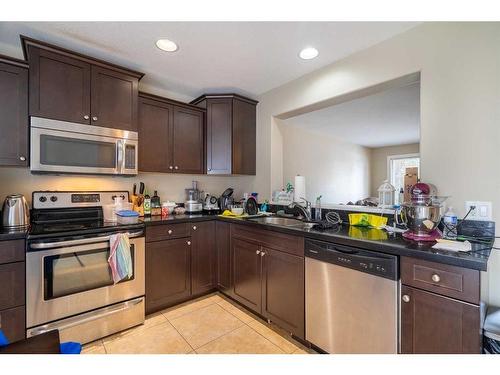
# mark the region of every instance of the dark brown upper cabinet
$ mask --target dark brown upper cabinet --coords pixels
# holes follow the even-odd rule
[[[206,166],[207,174],[222,175],[232,174],[239,175],[255,175],[256,171],[256,109],[257,101],[234,94],[212,94],[201,96],[190,103],[206,109]]]
[[[29,80],[30,98],[29,115],[90,125],[136,131],[137,124],[138,82],[144,74],[52,45],[22,36],[23,48],[30,67]]]
[[[204,174],[204,110],[197,107],[149,94],[140,93],[139,100],[139,171],[199,174]]]
[[[18,60],[0,56],[0,135],[0,165],[5,166],[28,166],[28,71],[26,63]]]

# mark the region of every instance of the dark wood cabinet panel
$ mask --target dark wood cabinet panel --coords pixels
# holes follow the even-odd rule
[[[6,263],[19,262],[23,262],[25,259],[25,243],[24,238],[20,240],[0,241],[0,264]]]
[[[9,166],[28,166],[28,134],[29,130],[28,115],[28,69],[0,62],[0,150],[0,165]]]
[[[0,311],[0,328],[11,343],[21,340],[25,339],[25,334],[26,330],[25,325],[25,306],[20,306],[15,308]]]
[[[191,275],[192,291],[193,295],[201,294],[212,290],[216,287],[215,278],[216,259],[215,244],[215,221],[208,221],[206,222],[198,222],[190,224],[191,228]]]
[[[191,247],[188,243],[189,239],[177,239],[147,243],[146,250],[146,313],[150,313],[161,309],[187,298],[191,295],[191,274],[190,270],[191,254]]]
[[[25,304],[25,262],[17,262],[15,263],[11,263],[0,265],[0,310],[7,309]]]
[[[475,270],[412,258],[406,257],[401,257],[401,277],[402,283],[408,285],[440,294],[475,304],[479,304],[480,296],[480,272]]]
[[[256,175],[256,107],[254,103],[250,103],[236,98],[233,101],[233,123],[232,164],[232,173],[244,175]]]
[[[139,164],[139,170],[149,172],[170,172],[169,167],[172,166],[172,146],[171,125],[173,121],[173,106],[162,102],[141,97],[139,100],[139,118],[138,122],[139,144],[139,152],[138,156]]]
[[[137,131],[138,86],[138,79],[134,77],[109,69],[97,66],[92,66],[91,71],[91,124],[94,125],[132,131]]]
[[[231,258],[230,235],[230,223],[216,221],[216,238],[217,260],[217,287],[223,292],[227,294],[232,294],[231,271]]]
[[[146,234],[146,242],[174,239],[177,238],[190,237],[189,223],[177,223],[175,224],[170,224],[152,225],[147,227]]]
[[[401,303],[401,353],[430,354],[474,353],[478,354],[480,350],[480,319],[479,306],[474,305],[403,285],[401,293],[403,299]]]
[[[207,118],[206,122],[207,126],[206,144],[207,168],[207,174],[232,174],[232,99],[212,99],[207,104]]]
[[[305,280],[304,271],[304,258],[279,251],[272,250],[265,247],[261,249],[264,253],[263,260],[263,302],[262,311],[263,315],[283,328],[297,336],[303,339],[305,338],[305,317],[304,284]]]
[[[204,141],[203,143],[204,132],[203,113],[198,111],[176,106],[174,106],[174,115],[172,132],[173,142],[173,164],[175,173],[185,173],[200,174],[204,173],[203,157],[204,151]]]
[[[83,61],[56,53],[30,46],[29,50],[30,60],[29,84],[30,90],[30,98],[29,103],[30,115],[86,124],[90,124],[91,109],[90,105],[91,65]]]
[[[238,239],[231,240],[233,264],[233,288],[234,298],[239,302],[251,309],[260,313],[262,304],[262,287],[261,283],[262,277],[262,272],[260,251],[261,247],[259,245]]]

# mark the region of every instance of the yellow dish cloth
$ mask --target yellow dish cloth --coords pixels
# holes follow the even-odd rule
[[[234,217],[236,218],[245,216],[245,214],[239,215],[237,215],[233,213],[229,210],[226,210],[221,214],[218,216],[225,217]]]
[[[349,224],[352,226],[356,226],[369,227],[380,228],[386,225],[388,220],[387,217],[382,216],[363,213],[357,214],[349,214]]]

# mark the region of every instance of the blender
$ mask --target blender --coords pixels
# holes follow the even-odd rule
[[[200,192],[198,189],[198,181],[192,181],[192,187],[185,189],[186,199],[184,203],[184,206],[186,210],[186,213],[201,213],[203,209],[203,205],[200,199]]]

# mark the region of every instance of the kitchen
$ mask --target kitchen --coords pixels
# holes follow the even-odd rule
[[[16,230],[7,227],[23,224],[22,214],[16,218],[12,202],[1,232],[2,266],[5,272],[0,309],[2,328],[12,343],[7,348],[57,332],[60,342],[75,341],[83,345],[83,353],[334,353],[482,353],[484,346],[483,322],[492,316],[490,307],[499,306],[498,255],[494,247],[494,215],[499,209],[491,182],[478,188],[477,179],[490,180],[494,148],[493,119],[483,113],[499,113],[492,100],[483,100],[488,95],[495,96],[498,23],[406,23],[309,26],[318,39],[319,58],[329,55],[320,36],[326,27],[340,35],[371,30],[371,44],[354,47],[346,35],[344,50],[315,66],[294,55],[300,67],[260,80],[249,78],[209,84],[188,57],[188,36],[178,37],[178,52],[161,37],[170,35],[147,23],[91,24],[17,22],[1,24],[2,104],[2,141],[0,151],[1,199],[14,192],[26,197],[31,228]],[[322,111],[337,111],[343,106],[407,87],[413,96],[418,136],[376,146],[418,144],[417,148],[398,154],[419,154],[418,178],[439,188],[425,197],[447,196],[446,207],[453,206],[460,219],[471,214],[460,226],[460,236],[480,238],[466,253],[431,248],[435,244],[377,230],[345,225],[356,213],[380,214],[392,226],[398,195],[384,208],[344,204],[379,195],[377,189],[384,179],[364,174],[365,187],[356,195],[340,194],[341,181],[356,168],[344,162],[342,172],[330,173],[340,181],[330,182],[316,178],[330,161],[310,159],[305,135],[292,144],[289,122]],[[108,265],[111,236],[126,232],[133,268],[128,279],[114,284]],[[226,33],[289,33],[296,25],[211,25],[191,24],[188,34],[198,34],[195,45],[226,27]],[[143,60],[134,60],[87,41],[100,40],[103,45],[124,43],[112,29],[142,30],[136,47],[147,51]],[[170,66],[180,74],[177,83],[156,70],[165,56],[174,60],[177,53],[185,59]],[[472,157],[452,152],[460,147],[472,147],[468,141],[477,136],[485,146]],[[317,211],[314,200],[323,193],[321,229],[311,225]],[[275,193],[286,193],[288,181],[295,189],[290,201],[274,202]],[[339,225],[327,221],[330,212],[337,212],[345,224]],[[182,35],[183,23],[171,23],[170,34]],[[182,74],[191,75],[196,88],[181,84]],[[305,175],[305,198],[300,194],[298,174]],[[343,285],[336,294],[328,294],[328,283]],[[131,216],[109,217],[109,210],[129,212]],[[438,226],[445,207],[437,202],[439,217],[433,219]],[[466,75],[472,71],[488,72],[488,77]],[[463,176],[463,170],[469,170],[477,182]],[[94,266],[87,275],[84,264],[88,261]],[[220,70],[235,68],[226,60]],[[477,116],[476,129],[466,122]],[[401,130],[388,130],[383,134],[404,134]],[[472,51],[476,57],[463,56],[462,50]],[[244,210],[251,217],[234,219]],[[469,200],[478,211],[465,209]],[[391,100],[405,97],[398,90]],[[382,128],[371,137],[381,139]],[[372,172],[371,162],[362,169]],[[366,272],[355,265],[373,268]],[[354,179],[346,183],[353,191]],[[145,213],[137,220],[133,212]],[[373,319],[363,318],[369,310]],[[462,65],[453,64],[460,56]]]

